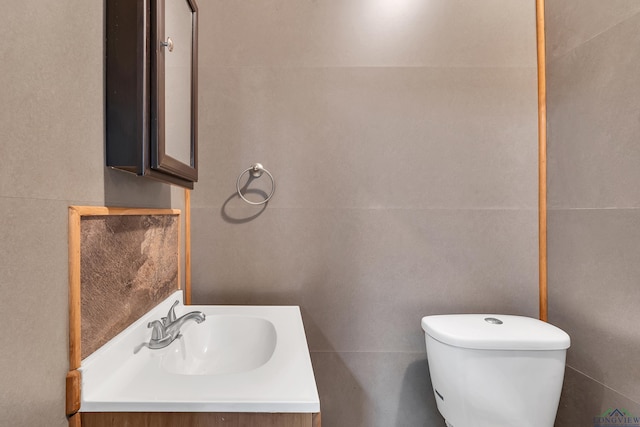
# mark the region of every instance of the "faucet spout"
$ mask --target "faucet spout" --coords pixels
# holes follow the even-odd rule
[[[180,330],[185,323],[190,320],[194,320],[198,324],[206,320],[205,314],[199,311],[194,311],[186,314],[178,318],[170,324],[166,326],[166,331],[168,335],[172,336],[172,340],[174,340],[180,335]]]

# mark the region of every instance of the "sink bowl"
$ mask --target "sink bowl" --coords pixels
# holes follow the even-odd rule
[[[162,359],[161,366],[167,373],[183,375],[212,375],[231,374],[251,371],[264,365],[270,360],[276,347],[277,339],[276,329],[271,321],[258,317],[223,315],[208,315],[205,321],[199,324],[192,322],[184,325],[182,329],[182,337],[173,342],[168,348]]]

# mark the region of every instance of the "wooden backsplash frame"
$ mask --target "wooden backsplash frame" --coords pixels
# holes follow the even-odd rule
[[[173,215],[178,216],[178,229],[180,229],[180,209],[158,209],[118,208],[87,206],[69,206],[68,226],[69,238],[68,246],[69,254],[68,258],[69,266],[69,369],[66,382],[67,389],[66,396],[66,412],[70,419],[70,426],[79,423],[79,418],[75,416],[80,407],[80,387],[81,381],[79,368],[81,364],[82,355],[81,348],[81,222],[83,217],[98,216],[112,216]],[[177,268],[178,272],[177,288],[180,289],[180,263],[178,258]],[[178,230],[178,257],[180,249],[180,234]]]

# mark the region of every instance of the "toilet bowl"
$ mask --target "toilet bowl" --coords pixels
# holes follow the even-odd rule
[[[570,337],[559,328],[536,319],[521,316],[499,315],[462,314],[426,316],[421,321],[422,327],[425,332],[427,355],[434,395],[438,408],[448,427],[553,427],[559,401],[564,375],[566,352],[570,344]]]

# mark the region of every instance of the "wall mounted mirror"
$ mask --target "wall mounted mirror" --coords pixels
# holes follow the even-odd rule
[[[152,79],[152,116],[158,125],[151,128],[158,132],[152,135],[152,140],[156,138],[158,143],[152,145],[152,167],[193,181],[197,181],[197,103],[197,6],[193,0],[157,0],[153,40],[155,40],[155,55],[156,79]]]
[[[197,8],[195,0],[140,0],[130,1],[108,0],[107,5],[106,129],[107,137],[107,166],[190,188],[197,179]]]

